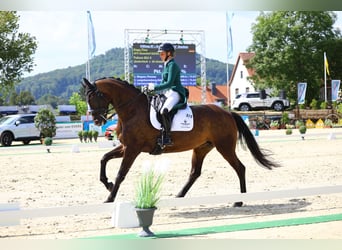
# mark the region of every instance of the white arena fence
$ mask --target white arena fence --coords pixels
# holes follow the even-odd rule
[[[138,227],[139,225],[137,217],[132,202],[118,202],[114,203],[108,203],[92,205],[85,205],[65,207],[58,207],[31,209],[21,209],[19,204],[0,204],[0,226],[12,226],[20,224],[20,219],[30,219],[46,217],[51,217],[86,214],[97,213],[112,213],[112,217],[111,224],[116,227],[123,228]],[[231,203],[239,201],[247,202],[249,201],[266,200],[301,197],[322,195],[325,194],[334,194],[342,192],[342,185],[337,185],[333,186],[329,186],[305,188],[297,189],[272,191],[238,194],[223,195],[179,198],[163,199],[158,202],[158,208],[167,207],[194,206],[204,205]]]

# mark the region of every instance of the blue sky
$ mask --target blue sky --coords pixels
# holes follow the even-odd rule
[[[205,49],[207,58],[219,60],[227,63],[226,13],[226,11],[129,11],[91,11],[95,31],[96,45],[95,55],[103,54],[112,48],[117,47],[124,48],[124,29],[138,29],[145,30],[149,29],[172,30],[203,30],[205,33]],[[46,72],[56,69],[69,67],[85,63],[88,57],[87,26],[87,17],[85,11],[20,11],[20,31],[29,33],[36,37],[38,42],[38,48],[35,55],[35,66],[34,70],[30,75]],[[250,32],[252,24],[258,15],[260,11],[235,11],[232,21],[233,45],[233,58],[228,61],[234,63],[239,52],[243,52],[251,44],[252,36]],[[342,29],[342,12],[339,12],[339,18],[336,26]]]

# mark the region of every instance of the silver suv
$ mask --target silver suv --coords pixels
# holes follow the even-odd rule
[[[40,132],[35,126],[34,120],[35,114],[19,114],[15,115],[10,115],[0,118],[0,142],[2,146],[10,146],[13,141],[22,141],[25,145],[29,144],[31,140],[40,140]]]
[[[271,97],[267,94],[266,93],[264,99],[261,98],[261,94],[260,92],[256,92],[254,93],[246,93],[237,95],[234,101],[233,100],[232,108],[237,110],[244,111],[249,111],[255,109],[273,109],[276,111],[282,111],[290,106],[289,100],[285,99],[281,99],[280,97]]]

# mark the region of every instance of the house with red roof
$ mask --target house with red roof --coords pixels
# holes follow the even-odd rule
[[[255,92],[256,90],[253,84],[248,78],[254,75],[255,71],[254,69],[247,69],[246,65],[252,57],[254,57],[255,53],[241,52],[243,53],[239,53],[238,57],[232,72],[228,86],[229,86],[228,93],[228,105],[230,106],[234,99],[237,94],[252,92]]]
[[[202,91],[202,86],[188,86],[189,93],[189,97],[188,102],[194,104],[202,104],[205,97],[205,103],[220,103],[226,106],[227,104],[230,106],[236,95],[242,93],[248,92],[252,92],[256,91],[256,90],[252,82],[247,78],[253,76],[255,71],[252,69],[247,69],[246,65],[251,58],[255,55],[255,53],[241,52],[239,54],[231,75],[230,80],[228,84],[221,85],[213,83],[206,87],[206,91]]]
[[[201,104],[203,99],[205,98],[205,103],[209,103],[222,104],[225,106],[227,105],[227,85],[218,85],[214,83],[210,84],[212,85],[206,87],[205,93],[203,93],[202,88],[201,86],[188,86],[189,91],[189,95],[188,102],[194,104]]]

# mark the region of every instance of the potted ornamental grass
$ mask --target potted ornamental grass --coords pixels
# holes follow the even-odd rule
[[[93,130],[92,133],[93,138],[96,143],[97,141],[97,140],[99,133],[97,130]]]
[[[81,130],[82,131],[78,131],[78,136],[81,143],[83,142],[83,131]]]
[[[142,231],[138,235],[141,237],[149,237],[154,236],[154,233],[150,231],[149,227],[152,225],[154,213],[157,208],[157,204],[160,199],[160,195],[163,179],[163,175],[154,169],[150,167],[148,170],[144,171],[141,175],[139,180],[136,186],[136,190],[135,194],[134,203],[140,226],[142,227]]]

